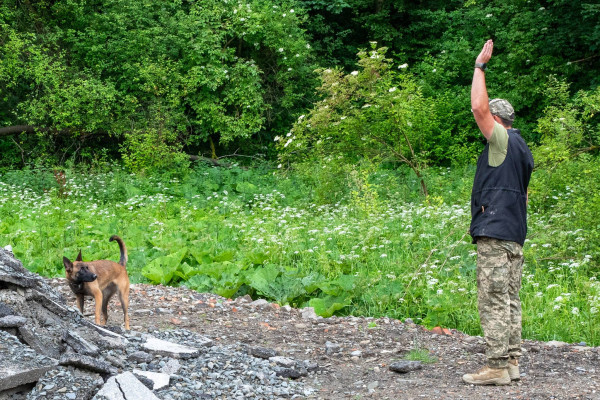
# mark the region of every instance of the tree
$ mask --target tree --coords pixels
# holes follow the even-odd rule
[[[282,163],[292,163],[311,162],[353,164],[363,159],[406,165],[414,172],[420,181],[423,192],[427,197],[427,187],[422,173],[429,149],[424,146],[426,137],[437,133],[439,128],[432,103],[422,95],[419,86],[409,74],[401,72],[404,66],[396,66],[385,56],[387,48],[378,48],[373,42],[371,50],[358,52],[359,70],[346,74],[340,69],[320,69],[322,84],[319,90],[323,97],[306,116],[301,116],[286,136],[276,138]]]

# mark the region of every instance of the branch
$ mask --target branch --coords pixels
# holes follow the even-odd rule
[[[35,133],[36,130],[46,130],[44,129],[39,129],[33,126],[29,125],[16,125],[14,126],[0,128],[0,136],[6,136],[19,134],[24,133]]]
[[[595,55],[581,59],[573,61],[569,61],[568,64],[576,63],[585,61],[598,57],[600,57],[600,55]]]
[[[577,149],[573,154],[572,152],[571,157],[575,157],[581,154],[588,152],[594,151],[600,149],[600,146],[597,145],[593,145],[585,148]]]
[[[224,164],[219,162],[218,159],[214,159],[212,158],[194,155],[188,155],[190,161],[202,161],[217,167],[228,167],[231,165],[229,164]]]

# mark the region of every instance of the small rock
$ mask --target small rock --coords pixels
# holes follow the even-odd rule
[[[546,346],[551,347],[557,347],[555,348],[563,347],[568,345],[568,343],[563,342],[554,340],[546,343]]]
[[[148,363],[152,361],[153,357],[153,355],[143,351],[136,351],[128,356],[128,360],[133,362],[140,363]]]
[[[330,354],[337,353],[341,351],[341,346],[338,344],[327,341],[325,344],[326,348],[326,354]]]
[[[252,355],[252,356],[264,359],[269,359],[280,355],[280,354],[277,350],[261,347],[256,347],[254,348],[250,348],[248,353]]]
[[[379,382],[377,381],[376,381],[369,383],[367,386],[367,388],[369,392],[373,392],[379,385]]]
[[[318,317],[316,313],[315,312],[313,307],[307,307],[302,309],[302,313],[301,315],[303,319],[317,319]]]
[[[271,357],[270,356],[269,361],[277,364],[286,368],[290,368],[294,366],[296,363],[296,361],[290,358],[278,356],[274,356],[276,357]]]
[[[413,371],[422,369],[422,363],[419,361],[398,361],[400,362],[395,362],[391,364],[390,363],[389,370],[391,371],[401,373],[407,373]]]

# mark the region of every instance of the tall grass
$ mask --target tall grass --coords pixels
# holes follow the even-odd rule
[[[0,175],[0,245],[10,245],[28,269],[49,277],[63,275],[62,255],[73,259],[81,248],[84,260],[118,258],[118,248],[107,240],[114,233],[124,238],[129,250],[128,271],[133,282],[160,282],[214,292],[228,297],[247,294],[297,306],[313,305],[321,315],[344,314],[409,318],[429,326],[457,328],[472,334],[481,334],[476,308],[475,249],[467,232],[470,220],[469,201],[473,169],[429,169],[427,178],[431,195],[426,201],[418,195],[418,181],[405,171],[380,170],[368,175],[352,173],[336,202],[328,205],[310,179],[276,174],[266,168],[212,168],[201,165],[177,178],[131,175],[116,164],[94,171],[65,170],[65,182],[56,179],[53,171],[35,170],[12,171]],[[524,248],[526,261],[521,294],[523,302],[524,337],[600,344],[598,331],[600,302],[598,221],[600,205],[597,177],[600,167],[596,160],[581,160],[577,166],[569,165],[551,171],[536,171],[532,182],[528,241]]]

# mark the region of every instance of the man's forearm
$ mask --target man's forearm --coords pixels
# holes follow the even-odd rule
[[[475,68],[474,70],[471,93],[471,107],[473,112],[481,115],[486,112],[489,112],[489,99],[486,86],[485,76],[485,72],[479,68]]]

